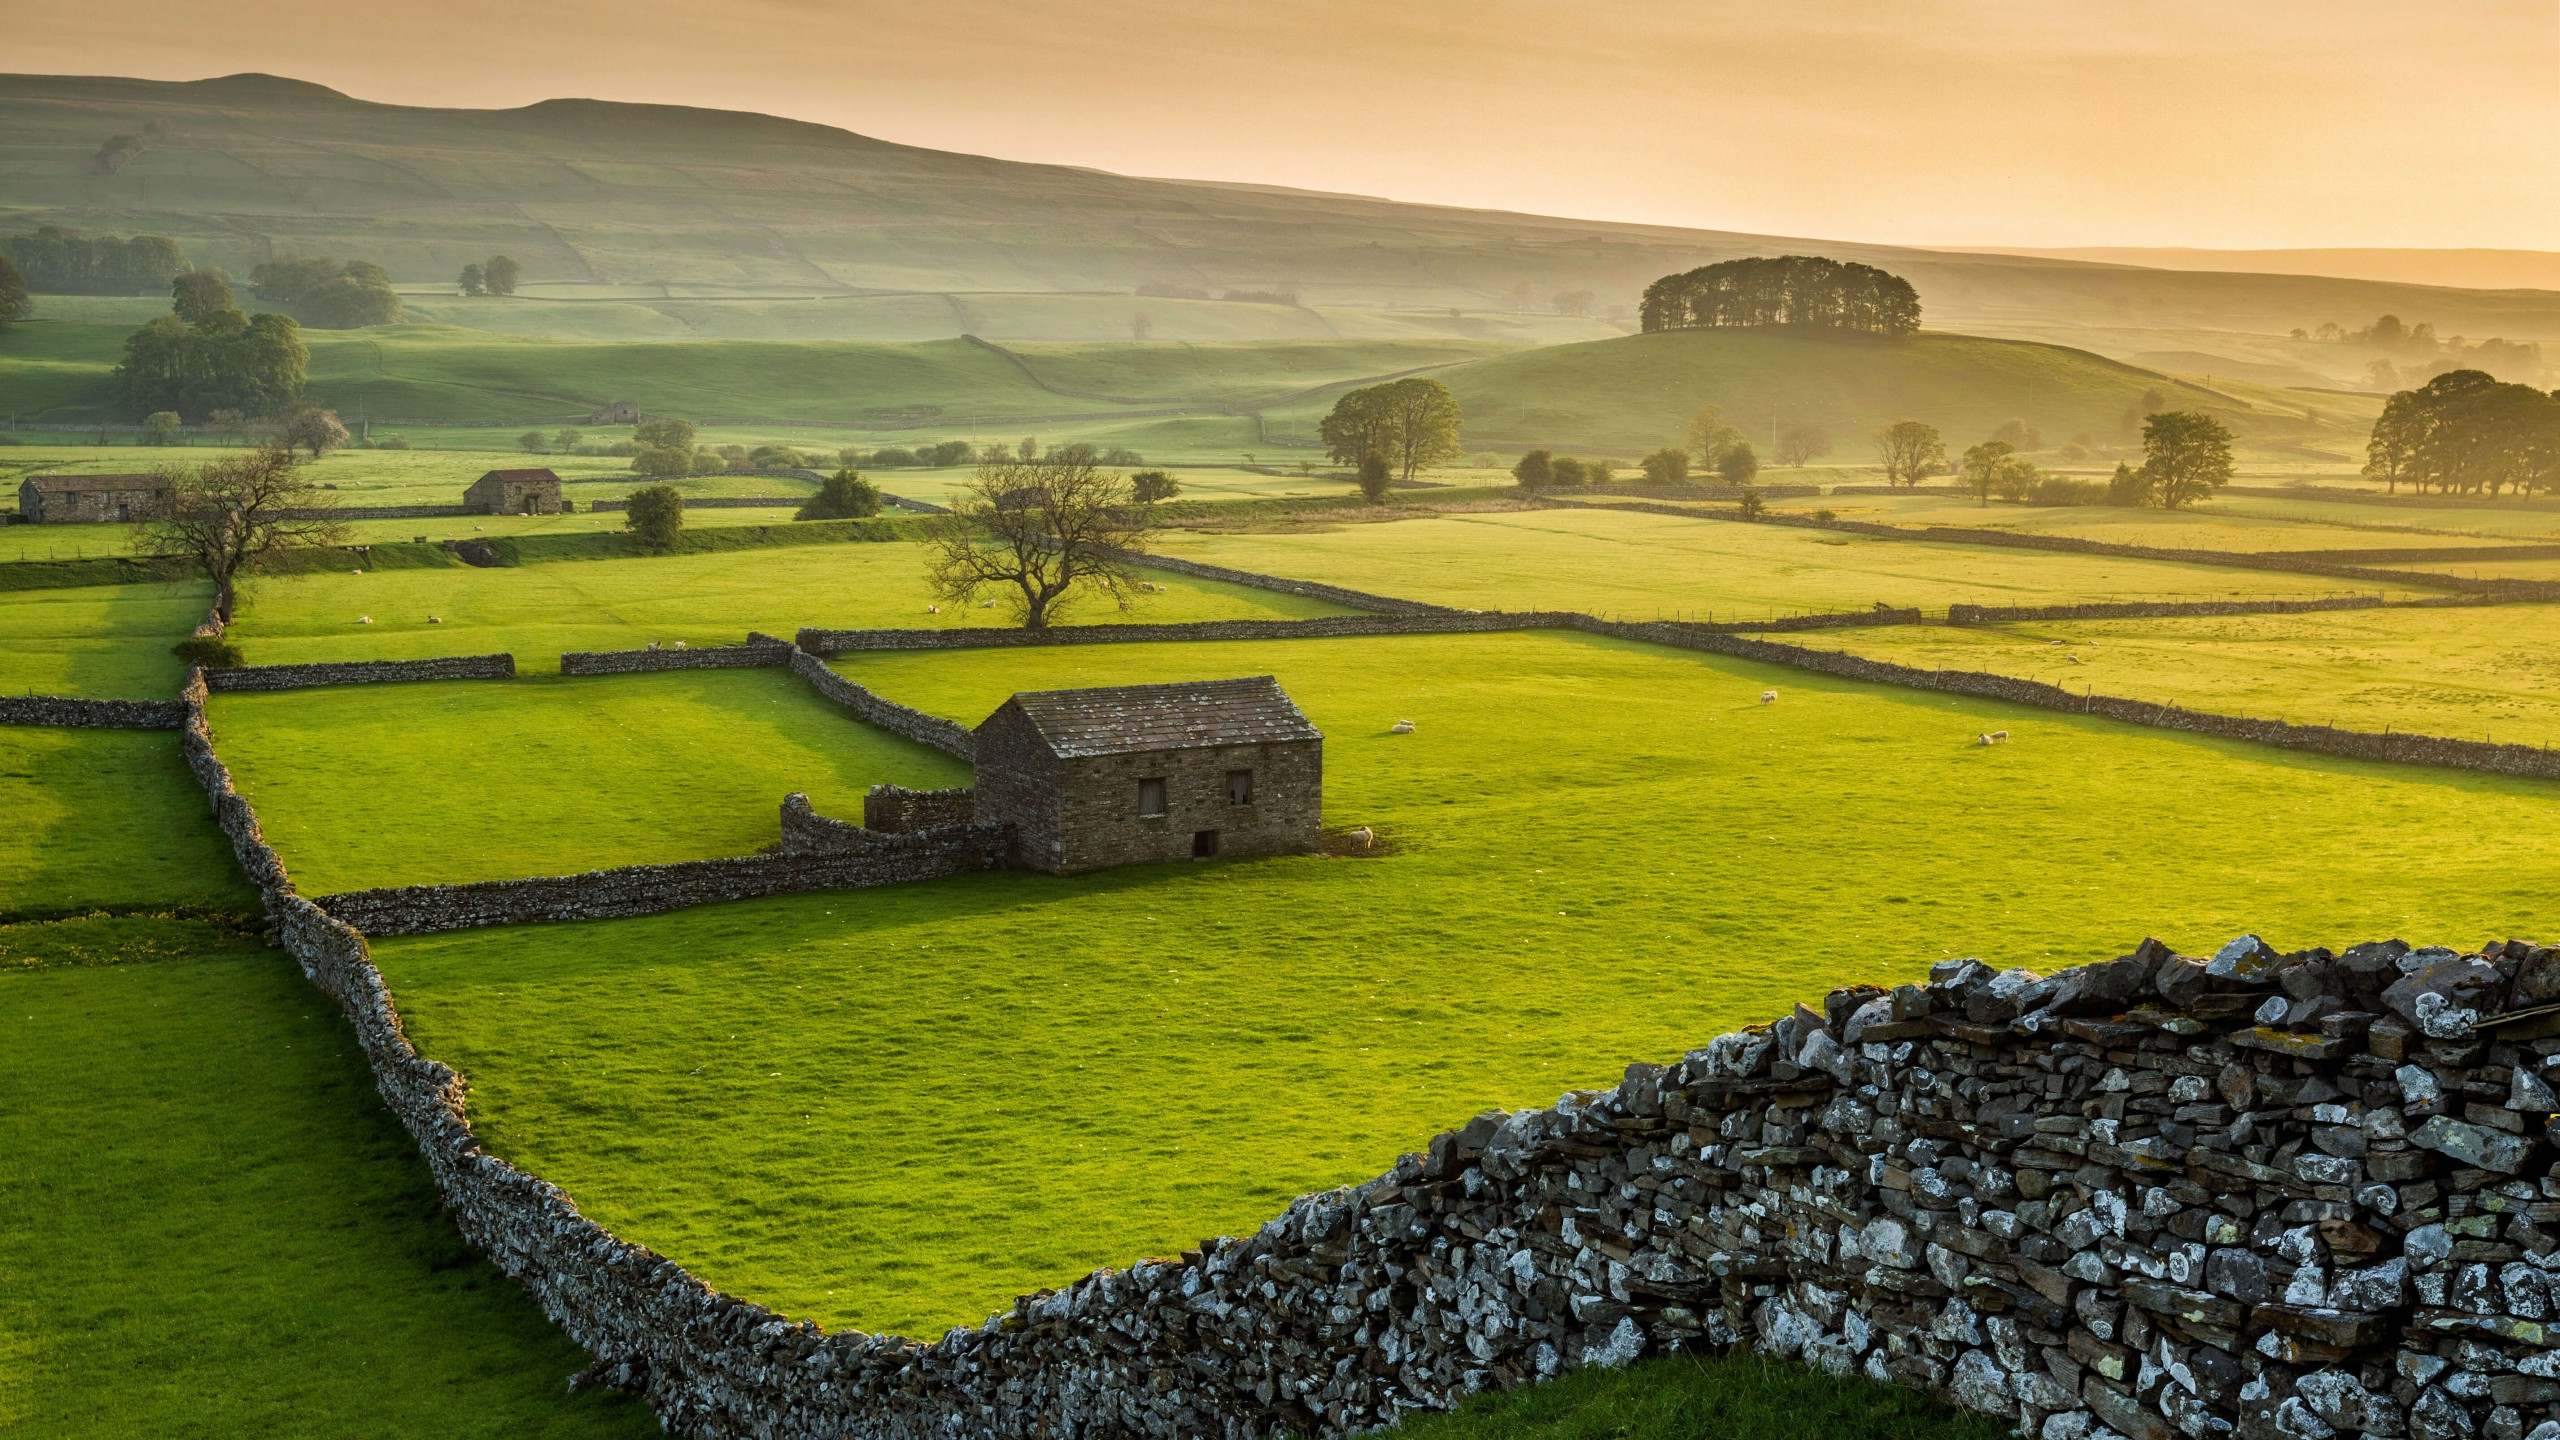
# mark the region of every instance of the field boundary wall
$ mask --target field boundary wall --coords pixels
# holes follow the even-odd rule
[[[2392,608],[2465,608],[2491,603],[2486,597],[2456,596],[2393,601],[2380,596],[2343,596],[2293,600],[2162,602],[2104,602],[2074,605],[2026,606],[1985,606],[1959,603],[1949,607],[1946,624],[1960,626],[2025,621],[2285,614]]]
[[[834,702],[867,723],[944,751],[966,762],[974,762],[974,738],[969,728],[886,699],[831,669],[816,656],[794,646],[786,663],[824,698]]]
[[[813,654],[991,648],[1026,648],[1067,644],[1205,642],[1504,632],[1566,625],[1568,612],[1447,611],[1402,615],[1331,616],[1296,620],[1240,620],[1059,626],[1036,632],[1018,629],[801,629],[795,643]],[[1781,632],[1924,623],[1917,609],[1879,609],[1778,617],[1763,621],[1695,622],[1719,633]]]
[[[767,638],[738,645],[620,650],[601,652],[563,652],[560,671],[564,677],[646,673],[683,670],[783,667],[791,664],[792,648],[788,643]]]
[[[186,708],[181,702],[32,695],[0,695],[0,724],[61,728],[180,729],[185,722]]]
[[[1324,601],[1374,613],[1397,614],[1459,613],[1448,607],[1395,598],[1321,583],[1295,580],[1150,553],[1133,553],[1122,556],[1127,562],[1140,567]]]
[[[407,660],[379,660],[231,667],[206,670],[202,676],[207,689],[218,692],[258,692],[340,685],[476,679],[511,679],[517,674],[513,654],[504,652],[492,654]]]
[[[898,833],[975,824],[974,788],[966,787],[919,791],[892,784],[877,784],[866,793],[861,830],[869,832]]]
[[[2049,976],[1941,961],[1925,985],[1852,988],[1544,1109],[1482,1114],[1358,1186],[1301,1197],[1259,1230],[1019,1298],[1009,1310],[929,1344],[786,1320],[589,1221],[562,1190],[482,1150],[468,1123],[462,1077],[412,1046],[362,933],[297,894],[211,744],[200,680],[188,688],[187,754],[288,950],[348,1017],[388,1106],[415,1138],[458,1229],[597,1359],[579,1379],[643,1392],[671,1433],[691,1437],[1205,1436],[1346,1435],[1491,1390],[1662,1351],[1737,1345],[1932,1392],[2045,1440],[2322,1439],[2338,1434],[2525,1437],[2560,1419],[2549,1354],[2552,1277],[2518,1257],[2547,1253],[2548,1143],[2520,1115],[2555,1108],[2544,1079],[2560,1042],[2501,1027],[2560,995],[2560,952],[2507,940],[2470,955],[2387,942],[2280,955],[2247,936],[2202,962],[2148,941],[2128,955]]]
[[[686,497],[684,503],[685,510],[733,508],[798,508],[808,503],[812,497],[807,494],[776,497],[736,497],[732,496]],[[608,500],[590,501],[587,508],[590,513],[615,513],[628,512],[628,500]]]

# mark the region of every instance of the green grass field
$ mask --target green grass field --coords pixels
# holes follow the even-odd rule
[[[514,652],[521,670],[556,670],[560,651],[640,648],[650,643],[735,644],[752,628],[787,637],[802,626],[914,628],[1005,625],[1004,611],[948,606],[931,615],[921,546],[903,542],[833,544],[635,560],[559,563],[488,569],[395,570],[270,578],[256,586],[231,633],[252,664]],[[1125,616],[1107,601],[1085,599],[1062,613],[1068,623],[1168,622],[1231,618],[1291,618],[1340,612],[1338,607],[1265,591],[1160,574],[1165,593],[1144,595]]]
[[[186,907],[245,913],[258,908],[254,893],[240,876],[200,788],[184,764],[175,732],[0,726],[0,842],[0,918]]]
[[[2102,506],[2045,507],[1994,502],[1986,508],[1971,498],[1940,494],[1832,495],[1773,499],[1771,509],[1799,513],[1828,510],[1843,519],[1886,524],[1992,529],[2022,534],[2057,535],[2122,544],[2224,551],[2277,551],[2388,548],[2446,548],[2475,546],[2510,539],[2529,544],[2535,536],[2450,532],[2393,523],[2381,507],[2260,502],[2248,497],[2222,495],[2198,507],[2173,511]],[[2263,503],[2282,513],[2262,513],[2254,507]],[[2394,562],[2405,567],[2426,568],[2415,562]]]
[[[203,620],[211,601],[211,585],[199,581],[0,593],[0,693],[36,693],[101,698],[170,698],[184,679],[184,667],[169,650]]]
[[[1892,984],[1953,953],[2045,967],[2119,953],[2148,932],[2195,952],[2249,928],[2291,945],[2534,929],[2554,878],[2548,852],[2468,843],[2469,836],[2536,834],[2555,797],[2552,785],[2323,760],[1566,634],[855,656],[840,666],[893,698],[972,721],[1012,690],[1272,672],[1328,736],[1328,824],[1377,826],[1402,852],[1373,861],[1305,857],[1055,878],[1021,873],[713,907],[646,919],[393,940],[377,950],[421,1047],[470,1075],[482,1135],[500,1151],[567,1187],[594,1216],[726,1288],[826,1322],[926,1334],[984,1316],[1019,1291],[1258,1224],[1295,1193],[1369,1176],[1436,1130],[1492,1105],[1540,1104],[1852,980]],[[1995,726],[2018,738],[1990,751],[1969,742]]]
[[[2373,610],[2294,615],[2039,623],[1978,627],[1898,627],[1855,630],[1810,639],[1813,645],[1916,666],[1984,670],[2120,696],[2171,701],[2191,708],[2377,731],[2383,728],[2532,744],[2560,743],[2560,657],[2543,638],[2559,632],[2560,611],[2551,606],[2517,605],[2443,610]]]
[[[1940,611],[1953,602],[2007,604],[2102,600],[2259,598],[2344,593],[2352,582],[2205,566],[1928,543],[1632,512],[1575,510],[1470,514],[1369,524],[1282,526],[1255,533],[1183,532],[1165,537],[1159,548],[1168,555],[1473,609],[1566,608],[1649,619],[1665,616],[1752,618],[1806,611],[1862,610],[1878,603]]]
[[[313,895],[366,887],[566,874],[604,866],[750,854],[778,840],[777,808],[785,792],[805,791],[821,813],[859,821],[863,791],[881,781],[928,789],[968,783],[967,767],[938,752],[853,721],[786,669],[367,686],[213,697],[209,712],[223,756],[301,889]]]
[[[587,1362],[517,1287],[467,1250],[444,1214],[408,1136],[383,1109],[345,1024],[288,960],[242,932],[181,921],[92,920],[0,928],[0,1210],[0,1431],[20,1438],[251,1435],[329,1440],[352,1435],[440,1440],[643,1436],[658,1430],[644,1403],[605,1391],[568,1397],[564,1380]]]

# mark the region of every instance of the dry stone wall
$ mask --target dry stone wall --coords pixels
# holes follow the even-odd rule
[[[798,647],[816,654],[1015,647],[1067,644],[1232,641],[1481,633],[1560,627],[1570,623],[1570,612],[1462,612],[1397,615],[1334,616],[1295,620],[1232,620],[1159,624],[1115,624],[1055,627],[1038,632],[1007,628],[837,630],[805,628],[796,633]],[[1917,608],[1876,607],[1868,610],[1776,617],[1761,621],[1698,623],[1714,633],[1768,633],[1924,623]]]
[[[650,673],[680,670],[781,667],[791,664],[794,651],[789,643],[765,638],[738,645],[676,648],[634,649],[603,652],[563,652],[560,673],[566,676],[581,676]]]
[[[920,792],[892,784],[881,784],[871,787],[865,797],[862,830],[893,833],[976,824],[974,789],[968,786]]]
[[[509,679],[517,674],[512,654],[503,653],[410,660],[383,660],[233,667],[205,671],[202,678],[208,690],[225,692],[273,691],[335,685],[471,679]]]
[[[1134,554],[1126,557],[1130,562],[1147,568],[1329,602],[1372,613],[1393,614],[1449,613],[1449,608],[1313,582],[1294,580],[1155,554]]]
[[[0,696],[0,724],[73,728],[178,729],[185,723],[186,707],[180,702],[97,699],[43,695]]]
[[[974,741],[970,731],[959,724],[887,700],[830,669],[821,659],[805,650],[793,648],[788,660],[789,666],[825,698],[837,703],[864,721],[968,761],[974,756]]]
[[[1956,626],[2033,621],[2309,613],[2380,608],[2438,608],[2485,604],[2481,597],[2457,596],[2394,602],[2379,596],[2341,596],[2294,600],[2166,602],[2117,602],[2036,606],[1988,606],[1959,603],[1949,606],[1946,623]]]

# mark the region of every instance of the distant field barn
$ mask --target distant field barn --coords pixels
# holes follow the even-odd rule
[[[1017,835],[1016,860],[1029,867],[1065,875],[1121,864],[1310,852],[1319,844],[1322,802],[1322,736],[1269,675],[1255,678],[1015,694],[975,731],[975,807],[980,823],[1011,824]]]
[[[561,480],[548,468],[491,470],[466,489],[463,506],[472,513],[546,515],[562,513]]]
[[[37,475],[23,481],[19,490],[19,513],[23,523],[128,523],[142,519],[172,496],[168,481],[151,474],[117,474],[109,475]]]

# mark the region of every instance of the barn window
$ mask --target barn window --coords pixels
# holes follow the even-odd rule
[[[1166,780],[1160,777],[1141,779],[1139,783],[1139,813],[1141,817],[1164,817],[1168,812]]]
[[[1227,804],[1239,806],[1253,804],[1253,772],[1249,769],[1229,770],[1226,775]]]

